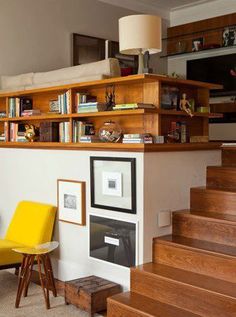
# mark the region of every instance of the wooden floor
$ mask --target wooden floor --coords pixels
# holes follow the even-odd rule
[[[188,317],[202,316],[207,317],[236,317],[236,148],[232,148],[222,151],[222,166],[207,167],[207,178],[206,187],[192,188],[190,192],[190,210],[178,211],[173,214],[173,234],[153,239],[153,262],[142,265],[131,269],[131,291],[114,296],[108,300],[108,317]]]

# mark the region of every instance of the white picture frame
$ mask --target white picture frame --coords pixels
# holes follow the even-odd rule
[[[86,225],[86,214],[85,191],[85,182],[79,181],[61,179],[57,179],[57,193],[58,215],[59,221],[70,223],[83,226]]]

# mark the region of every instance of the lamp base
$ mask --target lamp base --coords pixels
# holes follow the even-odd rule
[[[138,70],[138,74],[151,73],[152,73],[152,69],[148,67],[150,66],[149,65],[150,55],[148,51],[147,51],[143,54],[141,50],[138,56],[139,56],[138,62],[139,60]]]

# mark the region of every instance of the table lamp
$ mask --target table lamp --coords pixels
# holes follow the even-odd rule
[[[159,16],[147,15],[130,15],[119,19],[119,37],[120,53],[130,55],[139,55],[139,64],[138,73],[140,74],[149,72],[149,54],[153,54],[161,52],[162,43],[161,42],[161,19]]]

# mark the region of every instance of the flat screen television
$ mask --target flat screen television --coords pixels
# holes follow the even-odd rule
[[[206,58],[200,59],[191,60],[187,61],[187,79],[189,79],[218,84],[222,84],[224,88],[221,90],[212,90],[211,93],[212,96],[223,95],[221,96],[228,95],[236,95],[236,54],[228,54],[230,55],[225,55]]]

